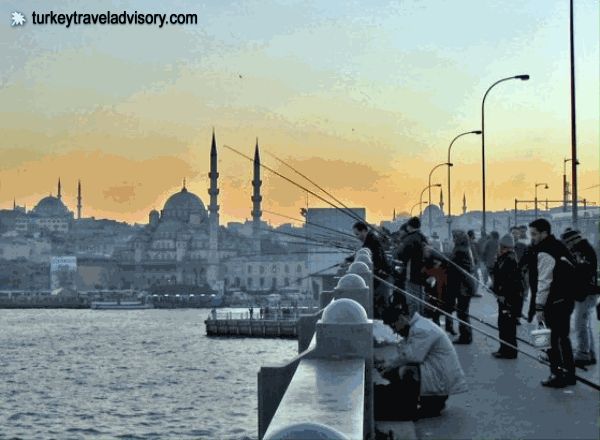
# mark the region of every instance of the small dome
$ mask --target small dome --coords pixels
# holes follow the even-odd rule
[[[354,261],[356,262],[360,262],[364,263],[371,269],[373,265],[372,261],[368,256],[363,253],[364,254],[357,254],[357,255]]]
[[[347,273],[339,279],[338,283],[335,289],[355,289],[366,288],[367,286],[363,278],[355,273]]]
[[[69,211],[62,201],[56,197],[52,196],[47,196],[40,200],[37,205],[33,209],[33,213],[42,217],[54,217],[67,216],[70,214]]]
[[[282,427],[265,437],[264,440],[349,440],[345,435],[334,429],[318,423],[298,423],[291,425]]]
[[[366,275],[371,274],[371,272],[367,264],[363,262],[353,262],[349,267],[347,273],[352,274],[362,275]]]
[[[423,215],[422,213],[421,219],[427,219],[429,215],[429,211],[431,211],[432,219],[436,219],[444,217],[445,215],[437,205],[431,204],[432,205],[428,205],[423,211]]]
[[[365,310],[358,302],[351,299],[343,298],[341,299],[335,300],[327,306],[323,312],[322,319],[322,323],[333,324],[353,324],[366,323],[369,321]],[[359,277],[356,275],[364,285],[364,281]]]

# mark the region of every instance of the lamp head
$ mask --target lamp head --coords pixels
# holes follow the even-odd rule
[[[482,131],[480,130],[475,130],[470,133],[480,135],[482,134]]]
[[[530,76],[528,74],[524,74],[522,75],[518,75],[514,77],[515,79],[528,80],[530,79]]]

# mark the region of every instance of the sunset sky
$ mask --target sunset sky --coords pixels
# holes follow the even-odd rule
[[[82,179],[84,215],[145,223],[150,209],[161,209],[168,195],[180,189],[182,180],[207,204],[210,135],[214,126],[219,150],[221,223],[250,218],[252,164],[222,147],[225,143],[250,154],[258,136],[264,162],[285,172],[267,153],[278,155],[331,191],[348,205],[366,207],[370,222],[390,217],[393,210],[407,211],[418,201],[431,167],[446,160],[448,144],[456,134],[480,128],[481,100],[486,88],[500,78],[525,73],[532,75],[530,81],[508,81],[493,89],[486,102],[486,149],[488,180],[488,209],[513,208],[515,198],[533,198],[534,182],[548,182],[550,190],[539,189],[541,198],[561,199],[563,158],[570,156],[569,0],[507,0],[293,1],[121,1],[111,6],[105,1],[2,1],[0,35],[0,208],[12,208],[13,199],[31,209],[42,196],[56,193],[56,180],[62,178],[64,202],[74,211],[77,179]],[[585,189],[600,184],[599,127],[599,4],[597,0],[575,1],[577,106],[580,196],[599,202],[599,188]],[[37,26],[31,23],[31,11],[46,12],[61,12],[137,12],[198,13],[198,25],[178,26]],[[461,138],[453,148],[452,206],[457,213],[464,192],[470,209],[481,209],[481,137],[471,135]],[[263,208],[297,217],[299,208],[305,205],[305,193],[267,172],[263,178]],[[23,27],[10,27],[10,13],[16,10],[24,13],[29,22]],[[437,170],[433,181],[442,183],[446,200],[446,169]],[[264,214],[275,224],[287,220]],[[324,206],[312,196],[308,206]]]

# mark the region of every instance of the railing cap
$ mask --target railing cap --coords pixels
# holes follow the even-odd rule
[[[371,271],[366,263],[357,261],[355,261],[350,265],[347,273],[354,274],[363,275],[367,275],[371,274]]]
[[[325,324],[361,324],[369,322],[366,311],[358,302],[351,299],[344,298],[336,300],[329,304],[325,309],[323,313],[321,322]],[[361,278],[362,283],[364,284],[364,282]]]
[[[368,288],[363,278],[359,275],[355,273],[347,273],[340,278],[337,285],[335,289],[361,289]]]
[[[263,439],[266,440],[349,440],[345,435],[334,429],[318,423],[299,423],[288,426],[282,427]]]

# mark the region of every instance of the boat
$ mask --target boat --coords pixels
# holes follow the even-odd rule
[[[129,310],[150,309],[154,308],[153,304],[149,303],[144,303],[140,301],[132,300],[134,301],[93,301],[90,307],[91,309],[104,310]]]

